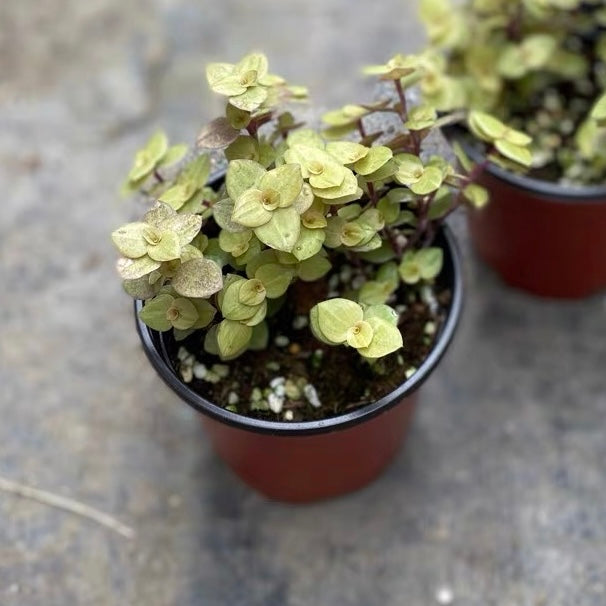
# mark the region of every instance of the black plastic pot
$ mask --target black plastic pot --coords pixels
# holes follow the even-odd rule
[[[242,479],[261,493],[280,501],[307,502],[342,494],[359,488],[375,478],[390,462],[400,447],[414,407],[417,390],[435,369],[453,337],[462,307],[463,287],[460,254],[450,230],[444,227],[434,243],[444,249],[444,267],[441,277],[441,283],[452,291],[452,297],[445,321],[439,332],[433,349],[414,375],[380,400],[336,417],[310,422],[277,422],[254,419],[225,410],[195,392],[182,381],[171,364],[167,349],[170,333],[159,333],[149,328],[138,319],[137,313],[142,307],[142,301],[135,302],[136,325],[147,357],[166,384],[188,404],[203,414],[203,422],[217,452]]]

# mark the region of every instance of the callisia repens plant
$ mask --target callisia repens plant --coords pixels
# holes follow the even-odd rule
[[[211,89],[226,98],[225,114],[204,127],[197,138],[196,152],[186,157],[186,145],[170,145],[165,135],[157,132],[137,154],[123,190],[144,193],[151,205],[141,220],[123,225],[111,235],[121,255],[117,265],[127,294],[146,301],[139,318],[156,331],[173,330],[178,341],[198,330],[205,331],[204,350],[226,361],[248,350],[264,350],[270,337],[266,320],[278,312],[294,282],[318,282],[346,263],[362,272],[364,279],[353,287],[314,303],[307,323],[316,338],[326,344],[353,348],[370,362],[398,350],[404,344],[395,309],[387,304],[399,289],[418,289],[432,285],[442,270],[443,251],[432,243],[442,221],[460,205],[482,206],[488,195],[467,173],[423,149],[428,136],[451,117],[438,117],[436,107],[426,103],[409,108],[404,90],[416,82],[423,67],[418,58],[400,56],[367,71],[388,82],[394,94],[371,104],[348,105],[324,115],[325,128],[313,130],[298,122],[282,103],[305,99],[305,89],[288,85],[283,78],[269,74],[266,56],[254,52],[236,64],[212,63],[205,72]],[[524,162],[527,138],[487,115],[469,116],[486,138],[494,140],[494,155]],[[207,149],[222,150],[228,162],[224,178],[211,178],[211,161]],[[398,126],[389,132],[371,129],[373,114],[389,114]]]
[[[533,174],[543,179],[583,185],[604,183],[606,179],[606,4],[603,0],[421,0],[421,14],[431,44],[422,57],[427,68],[419,86],[437,109],[448,111],[463,108],[489,112],[532,136]]]

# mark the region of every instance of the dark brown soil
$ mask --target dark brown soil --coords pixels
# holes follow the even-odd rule
[[[403,303],[408,307],[400,315],[400,326],[405,347],[370,366],[352,347],[325,345],[314,338],[308,326],[298,329],[293,328],[293,317],[306,314],[316,302],[326,297],[327,285],[324,280],[314,283],[297,283],[288,290],[289,297],[279,312],[268,320],[271,335],[268,347],[263,351],[249,351],[229,363],[230,371],[228,378],[214,384],[194,378],[189,386],[204,397],[224,407],[229,407],[229,392],[235,392],[240,400],[231,409],[248,416],[269,420],[284,420],[284,412],[292,409],[291,421],[310,421],[334,416],[377,400],[394,389],[406,379],[407,370],[413,367],[418,368],[430,351],[444,319],[444,310],[450,301],[450,292],[443,289],[436,292],[441,310],[435,315],[418,295],[408,292],[408,300],[399,292],[398,303]],[[250,399],[253,388],[266,389],[274,377],[303,378],[315,387],[322,405],[314,408],[305,397],[295,400],[286,399],[282,412],[277,414],[269,410],[251,410]],[[194,334],[181,343],[175,343],[172,338],[167,340],[172,363],[178,369],[177,350],[182,345],[208,368],[218,361],[202,349],[203,334]],[[288,345],[277,346],[274,340],[278,334],[288,338]],[[425,328],[428,322],[435,322],[436,332],[432,335],[426,335]]]

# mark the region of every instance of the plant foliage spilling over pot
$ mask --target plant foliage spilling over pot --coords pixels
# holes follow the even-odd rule
[[[474,181],[474,167],[458,170],[442,157],[424,149],[430,134],[453,117],[438,117],[435,105],[425,103],[409,108],[404,91],[417,82],[424,66],[417,56],[396,56],[386,64],[365,70],[390,83],[394,94],[374,103],[348,105],[324,115],[324,129],[308,129],[288,111],[281,109],[283,102],[303,99],[306,91],[269,72],[266,56],[253,52],[236,64],[212,63],[205,70],[211,90],[227,98],[225,114],[206,125],[197,136],[197,152],[185,158],[186,146],[169,144],[165,135],[157,132],[137,154],[124,188],[128,192],[140,191],[154,202],[141,220],[121,226],[111,236],[121,255],[117,265],[127,293],[145,302],[139,318],[154,331],[173,331],[175,341],[202,343],[207,364],[200,364],[184,346],[177,354],[183,380],[204,379],[208,386],[221,384],[246,351],[266,352],[284,337],[274,332],[290,323],[308,326],[318,348],[301,352],[294,346],[287,350],[293,358],[310,354],[309,365],[323,367],[336,359],[318,355],[335,348],[356,353],[356,361],[379,376],[395,366],[408,335],[401,319],[407,307],[425,299],[432,306],[440,304],[434,288],[443,266],[443,249],[434,242],[444,219],[461,205],[482,206],[488,198],[485,190]],[[310,411],[320,407],[320,386],[283,375],[276,370],[268,385],[249,390],[244,402],[239,389],[212,389],[219,404],[235,412],[287,421],[297,419],[287,405],[303,400]],[[494,158],[516,164],[527,163],[529,138],[485,114],[472,114],[469,121],[494,143]],[[228,165],[223,180],[209,181],[212,162],[207,150],[222,150]],[[379,113],[391,118],[396,127],[373,129],[373,120]],[[425,322],[425,343],[436,333],[435,323]],[[342,376],[344,368],[332,369]]]
[[[603,184],[606,180],[606,94],[606,7],[603,0],[467,0],[461,3],[450,0],[421,0],[421,16],[426,26],[431,45],[423,55],[428,68],[420,83],[423,91],[438,109],[449,111],[459,108],[487,111],[534,137],[531,175],[541,179],[579,185]]]

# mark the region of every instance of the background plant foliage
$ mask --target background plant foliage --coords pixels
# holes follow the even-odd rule
[[[207,78],[211,89],[227,98],[225,115],[214,120],[197,135],[198,149],[222,149],[229,161],[224,180],[209,184],[210,162],[207,154],[184,162],[185,145],[170,146],[164,134],[156,133],[136,156],[124,191],[140,191],[156,200],[141,221],[123,225],[111,237],[122,256],[117,265],[127,293],[146,302],[140,317],[149,327],[161,331],[173,329],[178,340],[199,329],[205,329],[204,349],[228,361],[248,349],[264,349],[270,336],[266,319],[278,311],[294,281],[314,282],[348,261],[363,269],[365,279],[357,287],[316,304],[309,312],[312,334],[325,343],[353,347],[366,359],[380,358],[403,346],[396,312],[386,303],[399,288],[416,289],[435,281],[442,267],[442,250],[431,245],[440,223],[462,203],[480,207],[488,199],[485,191],[444,159],[422,151],[427,136],[451,117],[438,118],[437,107],[429,103],[408,109],[404,91],[425,74],[423,58],[396,56],[384,65],[366,70],[393,84],[394,96],[372,104],[349,105],[326,114],[323,132],[302,127],[289,112],[278,109],[282,101],[305,98],[304,88],[290,86],[280,77],[269,74],[266,56],[254,52],[236,64],[216,63],[207,67]],[[495,158],[526,164],[529,138],[485,114],[473,114],[469,120],[483,137],[493,142]],[[391,134],[366,131],[365,119],[378,111],[397,116],[401,129]]]
[[[437,109],[449,111],[458,108],[467,108],[490,112],[533,137],[533,166],[540,177],[582,184],[603,183],[606,177],[606,130],[603,125],[606,81],[606,7],[603,0],[467,0],[461,3],[450,0],[421,0],[421,13],[431,44],[422,57],[427,69],[420,81],[421,89]]]

